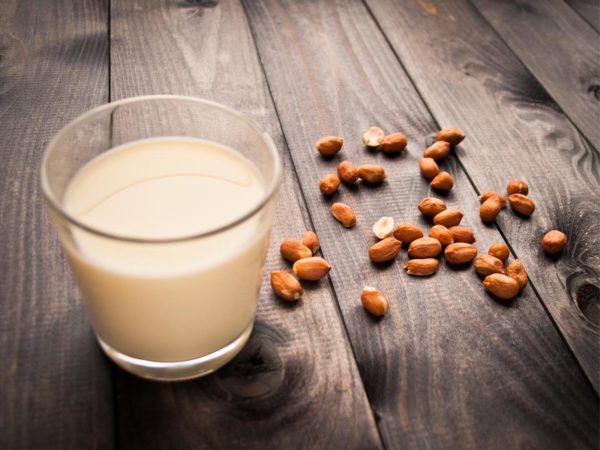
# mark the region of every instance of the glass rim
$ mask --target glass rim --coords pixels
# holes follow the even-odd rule
[[[135,96],[104,104],[88,110],[66,124],[54,135],[44,150],[42,157],[40,169],[40,182],[45,201],[49,207],[63,219],[75,226],[96,235],[114,240],[138,243],[152,243],[159,244],[189,241],[220,233],[236,226],[246,221],[259,212],[274,196],[280,184],[282,176],[282,165],[281,158],[270,135],[259,128],[253,121],[234,109],[219,103],[193,96],[159,94],[158,95]],[[94,115],[121,105],[146,101],[150,100],[176,100],[190,102],[213,107],[231,115],[243,122],[256,132],[264,141],[273,159],[274,165],[274,172],[260,201],[249,211],[224,224],[205,231],[173,238],[139,238],[111,233],[97,229],[82,222],[66,212],[53,194],[48,182],[47,165],[52,149],[57,146],[57,142],[68,132]]]

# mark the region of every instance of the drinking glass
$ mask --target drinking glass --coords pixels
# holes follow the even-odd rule
[[[210,373],[227,363],[242,349],[252,331],[276,196],[282,175],[280,157],[270,137],[238,112],[213,102],[190,97],[159,95],[131,98],[104,105],[87,112],[64,127],[47,146],[41,166],[41,186],[61,243],[76,279],[100,346],[117,365],[138,376],[158,380],[184,380]],[[195,201],[181,207],[209,222],[216,210],[227,211],[229,219],[217,226],[194,229],[179,235],[155,234],[161,223],[151,223],[134,231],[122,232],[84,220],[71,211],[68,202],[79,186],[92,185],[82,198],[96,198],[91,208],[118,192],[151,179],[178,176],[187,164],[182,152],[166,148],[164,143],[184,141],[205,143],[229,150],[236,160],[253,168],[261,189],[254,200],[243,204],[222,197],[219,189],[210,189],[198,196],[198,204],[209,199],[217,209],[195,210]],[[94,163],[114,156],[115,148],[140,143],[163,142],[161,150],[124,165],[118,171],[93,173]],[[162,191],[155,195],[170,195],[173,202],[180,202],[185,191]]]

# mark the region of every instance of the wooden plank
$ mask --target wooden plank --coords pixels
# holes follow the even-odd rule
[[[600,150],[600,70],[598,64],[600,60],[600,49],[598,45],[598,33],[589,26],[567,5],[561,0],[549,0],[541,3],[534,0],[516,1],[473,0],[473,2],[483,15],[498,32],[502,38],[562,109],[580,131],[596,148]]]
[[[565,0],[574,10],[590,24],[595,30],[600,32],[600,2],[597,0]]]
[[[457,153],[478,190],[502,190],[510,178],[522,178],[530,184],[530,195],[537,203],[537,210],[530,220],[523,220],[509,212],[500,215],[497,222],[519,257],[524,260],[532,281],[557,325],[596,389],[600,386],[598,302],[597,297],[600,268],[598,221],[600,202],[598,153],[580,135],[547,94],[471,5],[465,1],[453,0],[425,9],[417,2],[401,9],[391,1],[372,1],[368,4],[438,122],[460,126],[469,136]],[[561,258],[547,258],[541,251],[540,240],[546,230],[559,228],[569,236],[570,244]],[[435,36],[428,34],[431,29],[436,29]]]
[[[174,448],[376,448],[382,446],[336,304],[334,294],[327,280],[309,288],[299,305],[285,304],[271,293],[267,275],[270,270],[289,267],[279,255],[278,245],[284,238],[297,237],[311,225],[293,173],[288,151],[280,129],[248,27],[243,9],[237,0],[222,0],[218,5],[197,3],[168,6],[161,1],[145,2],[143,10],[138,10],[133,2],[119,0],[112,3],[111,91],[114,99],[157,92],[195,95],[224,103],[248,115],[272,136],[284,159],[285,173],[259,304],[257,324],[251,341],[236,360],[215,374],[193,382],[167,385],[147,382],[119,373],[119,438],[123,448],[154,448],[158,443]]]
[[[0,306],[0,359],[3,365],[0,380],[0,448],[74,448],[110,448],[113,443],[113,394],[110,368],[98,347],[43,202],[38,182],[41,155],[50,138],[67,122],[86,110],[108,100],[106,5],[101,1],[3,1],[0,19],[0,185]]]
[[[409,278],[402,269],[406,254],[386,267],[374,267],[367,259],[367,248],[375,241],[370,229],[373,222],[384,214],[428,228],[415,207],[421,198],[430,194],[428,183],[419,175],[417,163],[429,137],[437,127],[363,4],[359,1],[331,2],[248,0],[245,4],[251,26],[311,216],[322,239],[325,257],[333,262],[331,276],[371,404],[378,417],[378,425],[386,445],[393,448],[441,448],[590,447],[594,446],[598,414],[596,395],[530,287],[509,308],[487,297],[473,269],[451,270],[443,263],[438,274],[428,279]],[[318,190],[318,179],[345,157],[359,164],[379,162],[387,167],[390,179],[378,189],[362,185],[354,189],[342,188],[335,198],[356,208],[358,219],[356,227],[348,231],[333,220],[328,210],[331,200],[323,199]],[[453,157],[442,166],[455,175],[456,187],[447,198],[449,205],[461,207],[467,213],[464,222],[475,228],[480,251],[501,237],[494,227],[482,227],[479,218],[476,194]],[[389,132],[400,129],[409,136],[408,151],[401,157],[390,159],[362,148],[361,133],[375,123]],[[363,311],[357,299],[364,285],[379,286],[391,299],[389,314],[381,321],[374,320]],[[342,153],[332,160],[324,160],[311,148],[319,136],[333,133],[346,137]]]

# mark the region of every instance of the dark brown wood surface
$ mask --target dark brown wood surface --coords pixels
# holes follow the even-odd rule
[[[515,448],[524,442],[535,448],[558,446],[593,446],[593,435],[598,414],[596,395],[530,288],[508,308],[483,293],[481,283],[472,268],[456,271],[443,266],[437,275],[427,279],[409,278],[402,269],[405,253],[398,262],[377,268],[367,260],[367,249],[374,241],[370,229],[377,218],[387,215],[428,228],[415,207],[421,198],[430,193],[428,185],[418,172],[417,162],[426,144],[426,137],[438,129],[362,2],[323,2],[316,4],[306,1],[246,1],[245,5],[283,129],[313,221],[322,239],[324,256],[333,262],[331,276],[371,404],[378,416],[381,433],[387,447],[492,448]],[[328,208],[332,200],[324,199],[318,190],[318,177],[333,170],[336,163],[347,158],[359,164],[378,161],[387,167],[390,179],[381,187],[342,188],[333,200],[347,202],[357,211],[358,223],[354,229],[345,230],[331,217]],[[465,210],[465,222],[475,228],[480,252],[502,237],[494,227],[483,227],[479,221],[477,195],[455,160],[444,164],[455,176],[457,188],[446,198],[449,204]],[[361,133],[374,124],[390,132],[401,130],[409,137],[409,149],[403,156],[390,159],[362,148]],[[382,321],[373,321],[356,302],[363,285],[379,286],[392,300],[389,313]],[[343,151],[332,160],[325,160],[311,150],[314,140],[325,134],[341,134],[346,140]],[[537,405],[564,403],[566,409],[577,408],[581,414],[577,420],[565,413],[557,419],[558,408],[540,409]],[[555,390],[557,384],[574,388],[568,395]]]
[[[600,318],[599,153],[574,127],[591,137],[596,132],[582,111],[593,111],[597,68],[597,35],[563,4],[523,1],[515,20],[512,2],[417,0],[402,3],[384,0],[325,2],[305,0],[149,0],[50,0],[46,2],[0,0],[0,358],[6,365],[0,376],[0,448],[358,448],[599,448],[598,363]],[[129,96],[162,93],[193,95],[219,101],[243,112],[271,134],[282,155],[285,173],[253,338],[237,358],[214,375],[186,383],[162,384],[137,379],[114,367],[101,354],[44,207],[38,183],[40,156],[49,139],[69,120],[95,105]],[[479,252],[503,238],[525,263],[533,282],[508,306],[486,295],[472,267],[453,269],[443,263],[433,278],[411,278],[404,272],[405,250],[394,263],[375,266],[367,259],[373,221],[386,214],[427,229],[432,225],[421,217],[415,205],[426,195],[438,196],[465,212],[463,223],[475,228]],[[278,242],[313,227],[320,235],[324,256],[334,265],[330,277],[309,287],[298,305],[284,304],[269,291],[267,272],[290,266],[279,257]],[[434,193],[418,172],[417,160],[440,125],[457,125],[467,131],[467,140],[441,166],[454,175],[456,186],[447,197]],[[502,188],[513,176],[527,179],[538,208],[531,220],[522,220],[505,209],[494,227],[480,224],[477,191]],[[318,179],[346,157],[357,163],[377,162],[386,166],[390,178],[381,186],[342,187],[333,199],[325,199],[318,191]],[[363,148],[360,135],[373,124],[409,135],[408,151],[392,159]],[[391,302],[388,316],[376,321],[360,306],[360,291],[364,285],[378,286]],[[545,258],[538,246],[544,230],[562,228],[571,240],[564,256]],[[358,226],[348,231],[335,222],[327,209],[334,199],[350,203],[358,213]],[[341,154],[329,161],[319,157],[313,143],[324,134],[341,134],[347,139]],[[568,4],[594,26],[595,2],[568,0]],[[578,62],[558,71],[547,48],[556,48],[554,58]],[[530,31],[515,28],[526,15],[532,21]],[[547,47],[555,34],[563,41]],[[539,28],[551,21],[554,32]],[[497,17],[513,17],[508,25]],[[580,89],[571,99],[564,93]]]
[[[573,9],[597,31],[600,31],[600,2],[597,0],[565,0]]]
[[[497,223],[516,253],[525,263],[534,287],[596,389],[600,386],[598,292],[600,284],[600,246],[598,240],[598,216],[600,212],[600,169],[598,152],[582,137],[549,96],[495,33],[490,33],[488,24],[472,5],[462,0],[437,2],[435,10],[425,10],[416,2],[399,9],[393,1],[371,1],[369,5],[417,88],[440,124],[460,126],[469,137],[457,153],[478,191],[504,190],[508,179],[521,178],[530,183],[530,195],[536,202],[538,208],[530,220],[524,220],[508,211],[498,217]],[[558,259],[546,257],[541,250],[540,241],[545,232],[555,228],[565,231],[570,241],[564,255]],[[436,28],[437,34],[427,33]]]
[[[537,79],[585,137],[591,142],[596,149],[600,149],[600,52],[598,33],[561,0],[547,0],[541,3],[534,0],[513,0],[507,1],[485,0],[473,0],[474,4],[528,69]]]
[[[38,182],[41,155],[50,138],[68,121],[92,107],[106,102],[108,97],[106,20],[108,12],[102,2],[77,2],[64,0],[52,2],[2,1],[0,8],[0,215],[0,360],[0,448],[39,448],[52,449],[75,448],[110,448],[113,444],[113,392],[110,367],[98,347],[43,202]]]
[[[330,284],[325,280],[308,287],[304,299],[297,305],[286,304],[271,293],[268,275],[270,271],[291,268],[279,255],[278,243],[287,238],[298,238],[304,230],[312,229],[277,118],[268,91],[242,6],[238,0],[222,0],[217,7],[202,4],[166,5],[160,0],[145,2],[143,10],[137,10],[132,1],[113,0],[111,14],[111,100],[132,96],[156,93],[194,95],[223,103],[244,113],[271,135],[283,158],[286,175],[280,195],[260,299],[256,328],[249,343],[239,357],[215,374],[195,381],[177,384],[164,384],[141,381],[120,371],[117,376],[119,439],[122,448],[152,449],[156,442],[165,442],[172,448],[264,448],[266,443],[272,448],[379,448],[381,443]],[[134,70],[143,67],[168,70]]]

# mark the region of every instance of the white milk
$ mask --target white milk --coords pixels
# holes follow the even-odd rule
[[[128,356],[158,362],[184,361],[212,353],[232,342],[251,326],[254,317],[268,235],[268,208],[240,225],[204,238],[173,243],[139,243],[107,238],[74,228],[65,248],[75,272],[96,332],[107,345]],[[232,149],[207,141],[175,137],[143,140],[120,146],[92,160],[77,173],[66,191],[63,202],[66,212],[84,224],[108,234],[148,240],[181,238],[212,230],[229,223],[256,207],[265,194],[265,185],[253,164]]]

